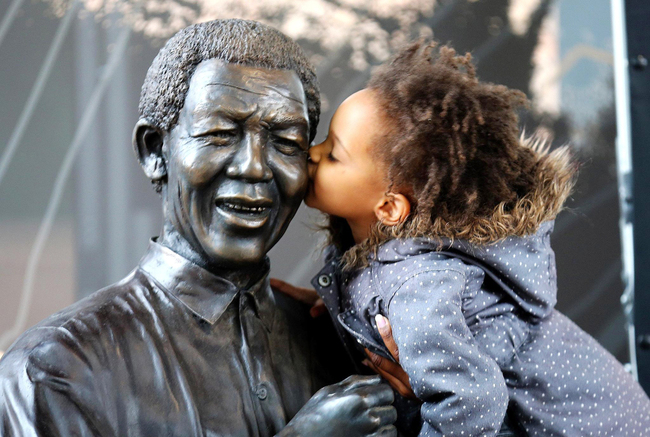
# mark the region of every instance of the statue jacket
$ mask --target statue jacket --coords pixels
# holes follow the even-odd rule
[[[272,436],[283,428],[315,391],[348,375],[350,369],[345,367],[345,352],[337,347],[329,320],[312,320],[304,306],[273,292],[268,283],[268,263],[261,280],[246,290],[237,289],[233,284],[191,263],[165,247],[153,242],[146,256],[129,276],[48,318],[22,335],[0,360],[0,436]]]
[[[396,239],[387,241],[369,256],[369,267],[342,272],[336,253],[331,252],[325,266],[312,282],[324,301],[348,349],[360,355],[363,347],[391,359],[378,332],[374,315],[381,314],[389,319],[399,351],[400,364],[408,374],[413,391],[422,403],[419,416],[398,407],[398,414],[419,422],[406,427],[422,436],[493,436],[498,434],[507,409],[519,435],[562,436],[594,435],[613,436],[650,436],[650,401],[642,389],[613,357],[592,338],[555,309],[557,286],[555,258],[549,242],[554,222],[546,221],[533,236],[508,238],[497,243],[481,246],[457,239]]]

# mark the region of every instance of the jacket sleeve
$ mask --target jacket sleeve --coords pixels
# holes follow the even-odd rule
[[[504,418],[508,402],[508,392],[501,372],[495,361],[479,350],[462,314],[462,295],[465,284],[465,275],[461,269],[432,269],[417,273],[407,278],[394,292],[389,303],[389,319],[400,354],[400,363],[409,376],[414,393],[422,401],[421,414],[423,422],[420,436],[466,435],[494,436],[499,430]]]

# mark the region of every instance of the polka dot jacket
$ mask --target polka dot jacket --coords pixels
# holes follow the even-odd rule
[[[498,432],[507,409],[523,433],[530,436],[650,436],[650,400],[621,364],[591,337],[554,309],[557,289],[555,259],[549,242],[554,223],[548,222],[542,225],[536,234],[525,238],[512,237],[498,243],[479,247],[460,240],[391,240],[382,245],[367,268],[348,273],[339,271],[337,254],[329,253],[325,266],[312,282],[323,299],[347,347],[359,349],[365,348],[390,358],[377,331],[374,316],[379,313],[389,318],[400,353],[400,364],[408,374],[413,391],[422,402],[418,419],[419,436],[494,436]]]

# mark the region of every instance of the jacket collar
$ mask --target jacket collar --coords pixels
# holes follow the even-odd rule
[[[541,318],[547,316],[556,304],[557,284],[555,257],[550,245],[550,238],[555,222],[551,220],[540,225],[536,233],[524,237],[514,236],[486,245],[476,245],[462,239],[432,238],[395,239],[385,242],[378,248],[376,256],[371,253],[370,260],[379,264],[390,264],[403,261],[410,257],[428,253],[427,258],[438,257],[459,259],[466,264],[477,266],[501,289],[515,301],[523,309],[534,317]]]
[[[448,246],[448,241],[442,241],[442,239],[431,240],[422,238],[416,238],[412,239],[394,239],[386,241],[377,248],[377,252],[369,254],[369,260],[384,263],[390,263],[402,261],[410,257],[429,252],[436,251]]]
[[[324,265],[317,275],[312,278],[311,283],[314,288],[322,299],[331,315],[335,320],[340,311],[340,300],[341,272],[339,267],[342,254],[336,249],[334,245],[329,245],[324,252]]]
[[[231,282],[213,274],[201,267],[193,263],[152,239],[147,253],[140,262],[139,268],[149,276],[166,292],[176,298],[196,315],[210,324],[214,324],[240,292],[253,296],[254,309],[267,329],[271,329],[275,308],[275,301],[273,297],[268,278],[269,264],[268,259],[265,260],[264,273],[262,278],[246,290],[240,290]]]

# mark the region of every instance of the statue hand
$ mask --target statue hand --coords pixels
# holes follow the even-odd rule
[[[370,360],[364,360],[363,364],[367,365],[386,380],[401,396],[411,399],[417,399],[412,389],[408,375],[399,364],[399,351],[393,336],[389,321],[379,313],[375,318],[379,332],[387,348],[396,362],[396,364],[378,355],[371,352],[367,349],[364,349]]]
[[[394,397],[392,390],[377,376],[367,376],[353,375],[339,383],[324,387],[315,394],[280,433],[277,437],[292,437],[303,436],[308,437],[334,436],[357,437],[372,435],[377,436],[397,436],[396,428],[392,425],[398,416],[392,404]]]
[[[327,311],[323,301],[316,292],[315,290],[307,288],[293,286],[293,285],[281,280],[271,277],[270,282],[271,287],[277,291],[281,292],[297,300],[310,306],[310,315],[315,318],[323,314]]]

